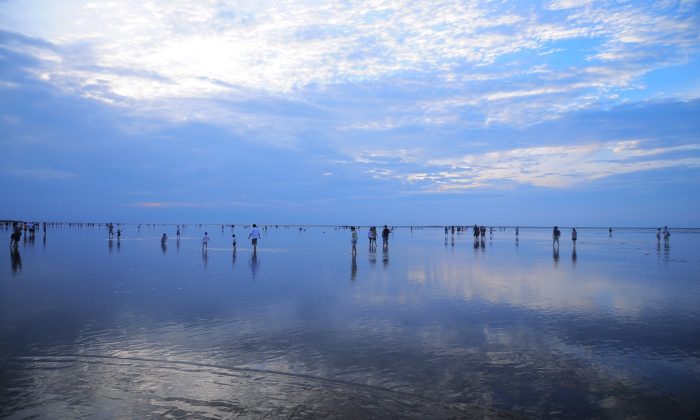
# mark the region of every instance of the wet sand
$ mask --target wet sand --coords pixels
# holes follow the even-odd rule
[[[351,254],[350,231],[331,227],[267,228],[254,256],[245,229],[235,228],[239,246],[233,254],[230,228],[187,226],[178,245],[174,226],[138,229],[124,226],[122,240],[108,240],[106,228],[50,228],[45,243],[40,233],[32,241],[21,239],[17,256],[8,251],[0,255],[0,311],[1,415],[17,417],[139,417],[154,416],[346,418],[444,417],[689,418],[700,416],[700,281],[700,230],[673,231],[669,246],[656,242],[655,230],[615,229],[611,238],[606,229],[579,229],[575,255],[568,228],[563,228],[559,248],[552,248],[551,229],[520,229],[517,242],[514,230],[499,231],[475,244],[470,231],[445,236],[443,228],[395,229],[385,250],[379,237],[376,251],[369,252],[366,227],[360,230],[356,257]],[[212,237],[206,254],[200,249],[204,230]],[[163,248],[159,242],[163,231],[170,237]],[[0,237],[8,243],[10,231],[0,231]]]

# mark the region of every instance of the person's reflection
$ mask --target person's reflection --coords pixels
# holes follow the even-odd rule
[[[664,245],[664,255],[665,259],[668,259],[670,255],[670,246],[669,242],[665,242]]]
[[[351,271],[351,280],[354,281],[356,280],[357,272],[357,261],[356,254],[352,254]]]
[[[46,243],[46,232],[44,231],[42,240],[43,248],[44,249],[45,249]]]
[[[119,238],[117,241],[117,252],[119,253],[121,245]]]
[[[369,262],[372,267],[375,267],[376,263],[376,250],[374,251],[370,250],[369,254]]]
[[[20,254],[19,249],[16,245],[14,245],[10,247],[11,260],[11,265],[13,273],[15,273],[21,270],[22,266],[21,258]]]
[[[520,247],[519,246],[519,239],[516,235],[515,242],[516,248]]]
[[[486,246],[485,239],[482,235],[480,242],[480,246],[483,252],[484,251],[485,251]]]
[[[180,247],[180,237],[178,234],[176,241],[176,252],[179,253]]]
[[[557,266],[559,261],[560,256],[559,253],[559,247],[555,245],[554,247],[553,245],[553,255],[554,265]]]
[[[479,248],[479,241],[478,237],[475,237],[474,244],[474,246],[473,246],[475,250],[478,250]]]
[[[202,252],[203,264],[205,268],[207,268],[208,262],[208,257],[207,248],[202,248]]]
[[[576,248],[574,245],[572,252],[572,262],[574,267],[575,267],[577,260],[577,253]]]
[[[234,265],[235,267],[236,257],[236,249],[234,246],[232,254],[232,265]]]
[[[387,268],[389,263],[389,254],[388,247],[384,247],[386,248],[383,248],[383,257],[382,255],[383,264],[384,268]]]
[[[252,277],[255,280],[256,276],[259,266],[259,262],[257,256],[257,252],[253,252],[251,256],[250,263],[249,263],[251,271]]]
[[[109,253],[111,254],[113,250],[113,239],[110,238],[108,241],[108,245]]]
[[[165,255],[167,251],[167,247],[166,243],[162,242],[161,244],[161,248],[163,255]]]

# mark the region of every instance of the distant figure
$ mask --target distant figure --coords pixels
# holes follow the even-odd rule
[[[571,233],[571,237],[573,242],[574,247],[575,247],[577,238],[577,233],[576,228],[573,228]]]
[[[446,225],[444,229],[445,235],[446,237],[448,234],[448,228]]]
[[[478,226],[475,224],[473,227],[473,236],[475,241],[477,241],[480,234],[480,230]]]
[[[609,228],[609,236],[611,237],[613,229],[611,228]]]
[[[558,228],[558,226],[554,226],[553,231],[553,246],[555,243],[558,247],[559,243],[559,239],[561,234]]]
[[[234,251],[235,252],[237,244],[237,241],[236,236],[234,233],[232,236],[232,244]]]
[[[161,244],[165,244],[167,240],[167,236],[164,232],[161,238]]]
[[[390,231],[387,226],[388,225],[384,225],[384,227],[382,231],[383,246],[384,248],[388,247],[388,243]]]
[[[255,253],[256,251],[258,239],[260,239],[261,236],[259,231],[257,228],[256,224],[251,225],[253,226],[248,238],[252,240],[253,252]]]
[[[210,239],[208,236],[208,232],[205,232],[202,242],[202,246],[205,251],[208,247],[208,243]]]
[[[663,235],[665,243],[669,243],[670,233],[667,226],[664,227]]]
[[[358,239],[358,235],[355,226],[351,227],[351,236],[352,250],[352,254],[356,256],[356,246]],[[356,267],[356,262],[355,264],[355,269]]]
[[[657,242],[659,242],[661,238],[661,228],[657,228],[656,236],[657,240]]]
[[[515,233],[516,236],[520,235],[519,234],[519,227],[516,226]]]
[[[113,225],[111,222],[108,226],[109,238],[113,237]]]
[[[180,225],[177,225],[176,235],[176,239],[179,240],[181,235]]]
[[[481,236],[482,240],[485,238],[486,234],[486,230],[485,226],[481,226],[480,229]]]

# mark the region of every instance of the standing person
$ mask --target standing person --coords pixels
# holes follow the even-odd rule
[[[553,231],[553,246],[555,243],[558,247],[559,244],[560,232],[558,228],[558,226],[554,226]]]
[[[664,240],[667,244],[669,242],[670,234],[670,233],[667,226],[665,226],[664,229],[663,234]]]
[[[177,225],[176,236],[176,238],[179,242],[181,234],[180,228],[180,225]]]
[[[249,235],[249,239],[251,239],[253,248],[253,249],[254,254],[256,251],[258,239],[260,239],[261,236],[256,224],[253,224],[252,227],[251,231]]]
[[[371,226],[368,233],[368,236],[370,248],[372,248],[372,246],[376,244],[376,228],[375,226]]]
[[[576,228],[573,228],[571,233],[571,237],[573,242],[574,247],[575,247],[577,238],[577,233]]]
[[[234,251],[236,250],[237,242],[236,236],[234,233],[232,236],[232,244]]]
[[[613,229],[611,228],[609,228],[609,236],[611,237]]]
[[[657,242],[659,242],[661,238],[661,228],[657,228],[656,236],[657,240]]]
[[[119,243],[121,237],[121,233],[122,233],[120,228],[118,228],[117,231],[117,239]]]
[[[383,246],[384,248],[388,247],[388,243],[390,231],[387,226],[388,225],[384,225],[384,227],[382,231]]]
[[[207,250],[208,248],[208,244],[210,239],[208,236],[208,232],[205,232],[202,242],[202,246],[204,250]]]
[[[165,244],[167,240],[167,236],[164,232],[161,238],[161,244],[163,245]]]
[[[356,245],[358,240],[358,236],[355,226],[351,227],[351,236],[352,250],[352,254],[355,255],[356,255]]]
[[[477,241],[480,234],[480,230],[478,226],[475,224],[473,228],[473,236],[475,241]]]

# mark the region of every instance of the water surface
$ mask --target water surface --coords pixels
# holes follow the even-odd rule
[[[552,248],[550,229],[521,229],[516,241],[514,230],[497,231],[476,244],[469,233],[444,236],[443,229],[395,229],[387,249],[369,250],[362,228],[356,256],[352,256],[349,231],[327,227],[265,229],[256,254],[251,251],[246,230],[237,226],[238,247],[233,253],[230,227],[189,225],[177,243],[174,226],[128,226],[120,241],[109,240],[105,227],[50,227],[45,239],[40,232],[33,241],[23,237],[16,253],[8,250],[0,255],[0,415],[14,417],[234,417],[442,417],[693,418],[700,415],[700,231],[674,230],[669,244],[657,243],[653,230],[618,229],[610,236],[605,229],[580,229],[575,253],[566,228],[559,248]],[[211,239],[207,253],[202,252],[201,239],[206,229]],[[159,242],[163,231],[171,237],[163,248]],[[0,236],[8,244],[10,231],[1,231]]]

